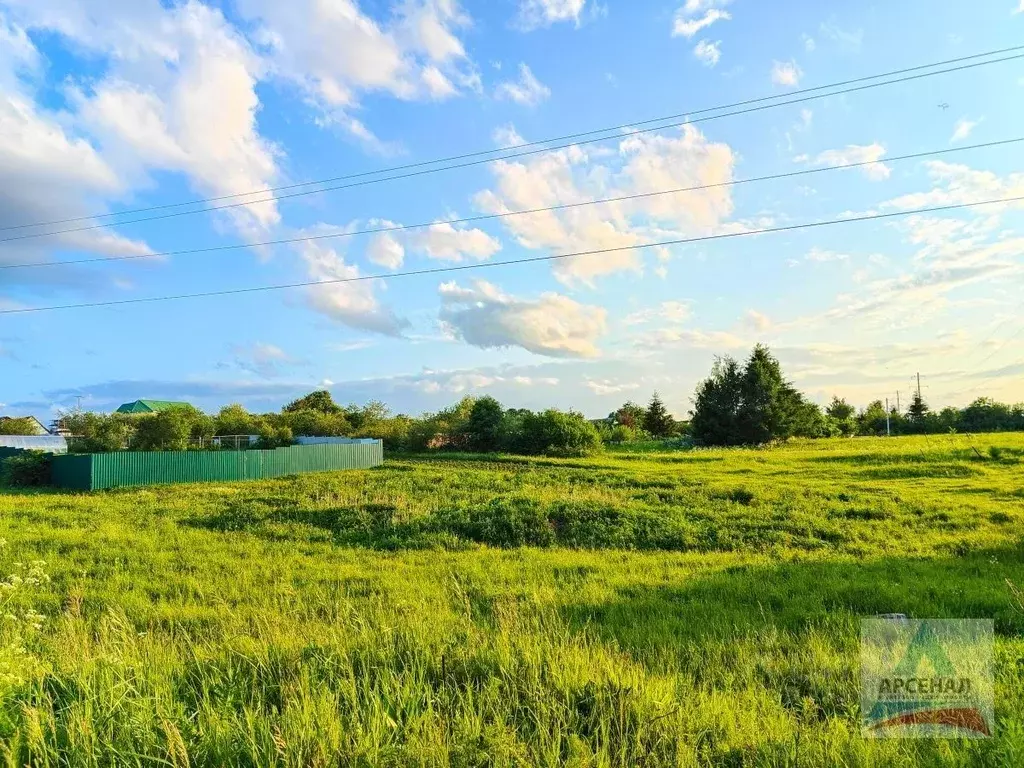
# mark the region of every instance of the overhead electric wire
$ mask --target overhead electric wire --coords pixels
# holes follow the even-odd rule
[[[767,110],[816,100],[920,79],[1024,58],[1024,53],[1011,56],[972,63],[929,72],[923,72],[878,83],[873,83],[795,98],[788,98],[782,101],[694,119],[686,119],[676,122],[665,122],[679,117],[763,102],[772,99],[784,98],[782,94],[694,112],[684,113],[618,127],[582,133],[574,136],[585,136],[597,133],[621,132],[566,144],[546,146],[525,151],[517,151],[497,157],[490,157],[434,168],[424,169],[412,172],[353,182],[348,184],[299,191],[270,197],[165,214],[81,227],[20,235],[0,239],[0,243],[53,236],[128,224],[159,220],[278,201],[291,198],[358,187],[480,165],[543,153],[580,145],[625,138],[670,128],[707,122],[723,118]],[[785,96],[835,88],[839,85],[875,80],[896,74],[941,66],[947,64],[1011,51],[1024,50],[1024,45],[997,51],[930,64],[823,86],[791,92]],[[87,220],[192,204],[203,204],[204,199],[192,202],[125,211],[108,214],[7,227],[0,231],[35,227],[80,220]],[[449,159],[442,159],[340,177],[334,180],[342,180],[445,162]],[[325,182],[305,182],[301,184],[205,199],[211,201],[249,195]],[[504,150],[489,150],[449,158],[457,159],[497,153]],[[631,126],[644,125],[658,121],[663,124],[632,131],[619,130]],[[544,141],[527,143],[519,146],[535,146],[539,144],[549,144],[563,139],[550,139]]]
[[[243,243],[170,251],[56,261],[0,264],[0,270],[27,268],[64,266],[167,257],[282,245],[313,241],[406,231],[431,227],[437,224],[465,224],[511,217],[628,201],[666,195],[686,193],[745,184],[853,169],[884,163],[891,163],[1007,145],[1024,142],[1024,136],[1009,139],[908,154],[873,160],[860,161],[843,165],[806,169],[708,184],[555,205],[551,206],[492,214],[484,214],[463,218],[404,225],[396,225],[359,230],[311,235],[252,243]]]
[[[0,310],[0,315],[33,313],[47,311],[115,306],[234,295],[396,278],[465,271],[523,264],[554,261],[577,257],[736,238],[783,232],[789,232],[828,226],[863,222],[1023,201],[1024,195],[1006,198],[947,205],[807,223],[715,234],[655,242],[491,262],[422,269],[398,272],[264,286],[228,289],[165,296],[136,298],[39,307],[26,307]]]

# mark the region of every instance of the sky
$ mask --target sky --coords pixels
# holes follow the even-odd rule
[[[1024,143],[898,161],[888,158],[1024,137],[1024,59],[733,115],[700,110],[1021,44],[1024,0],[757,3],[750,0],[162,0],[0,0],[0,415],[49,417],[72,406],[105,411],[139,398],[186,400],[210,412],[235,401],[255,411],[273,410],[312,389],[328,388],[340,403],[385,400],[394,411],[416,414],[441,408],[466,395],[493,395],[509,406],[575,408],[594,418],[658,391],[677,417],[686,417],[697,384],[720,354],[743,358],[756,343],[768,343],[795,384],[820,404],[839,394],[860,407],[875,399],[908,400],[918,371],[931,406],[962,405],[982,396],[1024,401],[1024,233],[1021,201],[928,214],[920,208],[1024,196]],[[543,152],[517,145],[664,117],[688,114],[694,122],[654,131],[622,128]],[[375,279],[208,297],[28,312],[18,310],[366,277]],[[662,246],[656,243],[884,213],[908,214],[879,220]],[[503,214],[696,186],[705,188],[523,215]],[[610,248],[621,251],[501,266],[497,262]],[[453,170],[428,161],[500,149]],[[731,182],[813,168],[824,172],[743,184]],[[301,183],[324,178],[346,188],[312,194]],[[149,257],[149,253],[226,247],[199,253]]]

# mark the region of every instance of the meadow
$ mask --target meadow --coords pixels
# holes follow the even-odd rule
[[[381,468],[226,485],[168,486],[78,494],[53,491],[0,491],[0,616],[0,758],[10,765],[331,766],[1003,766],[1024,764],[1024,606],[1014,585],[1024,586],[1024,433],[817,440],[764,449],[611,451],[587,460],[439,454],[389,460]],[[894,611],[913,617],[993,618],[996,630],[996,737],[988,740],[863,740],[859,724],[859,618]]]

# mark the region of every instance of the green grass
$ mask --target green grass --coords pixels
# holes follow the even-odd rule
[[[31,561],[45,560],[50,581],[0,592],[6,618],[0,626],[0,757],[12,765],[699,766],[1004,766],[1024,763],[1024,613],[1006,580],[1024,586],[1024,435],[817,441],[768,450],[614,452],[586,461],[457,456],[404,459],[370,470],[226,485],[170,486],[94,493],[0,492],[0,575],[29,572]],[[859,617],[879,613],[995,619],[997,737],[988,741],[862,740],[859,731]],[[46,615],[38,631],[28,610]]]

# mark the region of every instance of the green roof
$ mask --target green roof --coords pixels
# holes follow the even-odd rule
[[[153,400],[139,400],[132,402],[123,404],[115,412],[120,413],[135,414],[142,413],[154,413],[172,408],[189,407],[189,403],[169,401]]]

